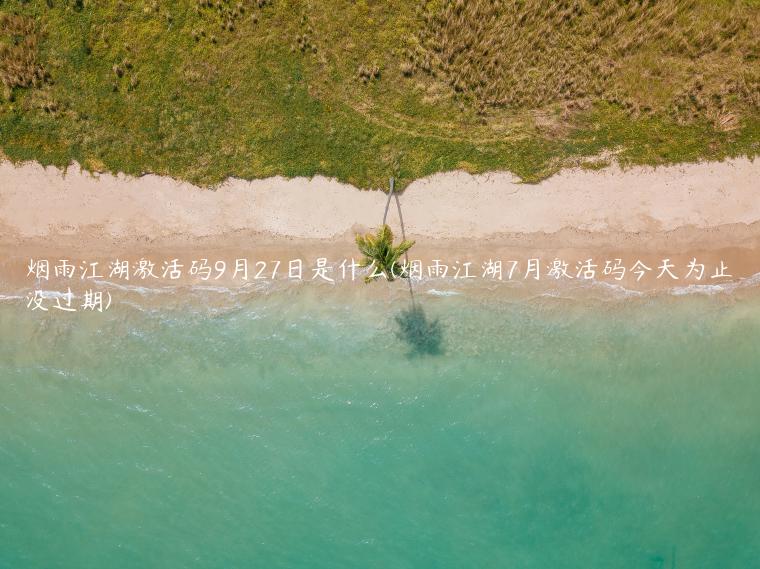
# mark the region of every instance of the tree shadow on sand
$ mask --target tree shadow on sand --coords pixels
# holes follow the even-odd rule
[[[432,320],[428,319],[423,309],[419,304],[413,303],[409,308],[402,311],[394,317],[398,326],[397,337],[410,347],[409,356],[438,355],[442,354],[443,328],[438,318]]]

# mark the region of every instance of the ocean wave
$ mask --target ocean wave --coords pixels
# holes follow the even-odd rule
[[[725,292],[729,292],[725,286],[721,285],[705,285],[692,284],[682,287],[676,287],[669,289],[669,293],[674,296],[683,296],[693,294],[702,294],[711,295]]]
[[[760,273],[755,273],[754,275],[719,284],[692,284],[680,287],[673,287],[667,291],[674,296],[682,296],[692,294],[703,294],[710,295],[724,293],[731,293],[738,290],[749,288],[760,285]]]
[[[92,279],[96,285],[112,287],[127,292],[135,292],[142,295],[155,294],[160,294],[173,293],[177,291],[179,287],[172,286],[170,287],[148,287],[136,285],[116,283],[112,281],[96,279]]]
[[[6,295],[0,294],[0,301],[2,301],[23,300],[24,298],[23,296],[17,295]]]
[[[463,293],[459,291],[447,290],[439,290],[433,288],[425,291],[427,294],[440,297],[444,297],[457,296]]]
[[[72,293],[55,290],[37,290],[36,292],[41,298],[46,299],[52,299],[59,298],[63,299],[68,298],[77,298],[77,295]]]
[[[640,297],[645,295],[644,292],[628,288],[616,283],[612,283],[605,281],[600,281],[593,279],[591,285],[600,288],[609,292],[614,295],[625,297]]]
[[[440,298],[477,295],[478,291],[497,294],[511,291],[524,298],[523,293],[528,292],[528,298],[549,297],[569,299],[591,293],[593,297],[603,300],[612,300],[632,298],[645,298],[667,295],[678,297],[692,295],[721,295],[760,287],[760,272],[724,283],[693,283],[650,290],[639,290],[627,287],[617,282],[594,279],[580,279],[553,281],[525,282],[518,280],[496,281],[488,279],[463,280],[451,277],[441,278],[413,278],[412,283],[418,293]],[[154,313],[162,309],[163,300],[148,301],[150,297],[185,296],[191,306],[194,298],[205,304],[221,302],[219,307],[205,306],[202,312],[223,313],[245,306],[248,300],[254,299],[258,296],[298,291],[310,282],[274,281],[250,281],[240,286],[231,287],[213,284],[192,284],[155,287],[115,282],[107,280],[93,280],[94,284],[128,293],[113,300],[141,311]],[[47,300],[72,298],[77,300],[82,295],[74,292],[38,289],[37,295]],[[0,295],[0,302],[23,302],[33,290],[9,291]]]
[[[244,294],[252,292],[262,292],[270,290],[276,286],[276,283],[269,281],[248,282],[238,287],[230,287],[219,285],[197,284],[188,284],[169,286],[157,286],[153,287],[127,284],[98,279],[92,280],[96,285],[111,287],[127,292],[135,292],[142,295],[157,294],[171,294],[183,291],[206,292],[212,292],[220,294],[235,295]]]

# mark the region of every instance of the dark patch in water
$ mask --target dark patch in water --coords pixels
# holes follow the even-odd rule
[[[410,347],[409,356],[428,355],[438,355],[442,353],[443,328],[438,318],[429,321],[421,305],[413,304],[410,308],[402,311],[394,317],[399,328],[396,336]]]

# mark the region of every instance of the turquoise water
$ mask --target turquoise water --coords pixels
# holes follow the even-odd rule
[[[411,345],[395,317],[406,307],[405,300],[303,291],[254,297],[221,311],[196,300],[183,309],[118,305],[102,315],[38,315],[13,302],[0,303],[0,568],[100,567],[413,568],[638,568],[760,568],[760,302],[728,295],[645,298],[622,301],[421,296],[426,319],[441,342]]]

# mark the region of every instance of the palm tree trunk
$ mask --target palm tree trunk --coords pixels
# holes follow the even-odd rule
[[[407,279],[412,305],[413,307],[415,304],[415,299],[412,284],[411,269],[408,254],[408,252],[404,252],[405,260],[407,266],[410,273]],[[397,193],[394,197],[396,202],[400,221],[402,236],[402,241],[406,241],[405,229],[401,209],[400,203]]]
[[[401,227],[402,241],[406,240],[404,223],[399,199],[397,194],[395,194],[395,180],[392,176],[390,179],[390,189],[384,212],[383,221],[384,226],[386,223],[391,197],[395,198]],[[412,305],[413,307],[415,304],[415,300],[413,291],[411,275],[407,278]],[[409,261],[408,252],[404,252],[406,267],[410,267]]]
[[[387,217],[389,209],[390,201],[394,194],[395,186],[395,181],[392,176],[390,179],[390,188],[384,212],[382,225],[386,224]]]

